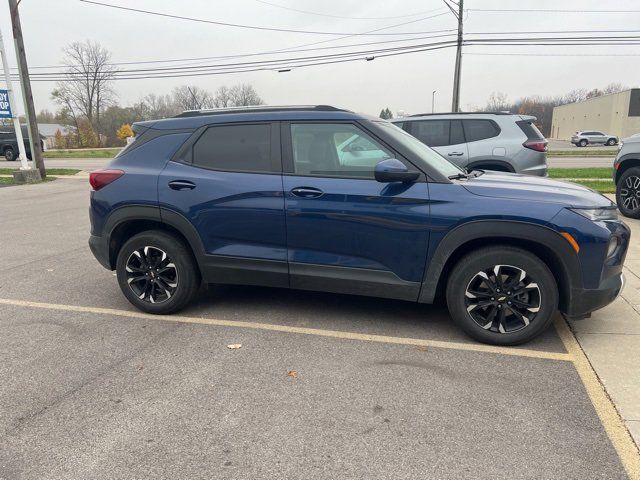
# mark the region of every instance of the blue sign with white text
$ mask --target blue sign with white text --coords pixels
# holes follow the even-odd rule
[[[8,91],[6,90],[0,89],[0,118],[12,118],[11,106],[10,105]]]

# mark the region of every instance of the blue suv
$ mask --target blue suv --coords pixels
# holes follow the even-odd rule
[[[598,193],[578,185],[517,174],[462,170],[404,131],[386,121],[327,106],[314,106],[186,112],[173,118],[134,124],[135,140],[114,159],[107,169],[91,173],[91,249],[101,265],[116,272],[121,291],[133,305],[149,313],[167,314],[185,307],[199,291],[201,283],[255,285],[374,296],[426,303],[445,297],[454,322],[476,340],[504,346],[527,342],[548,327],[557,309],[568,317],[581,318],[615,300],[623,285],[622,267],[630,237],[629,228],[617,218],[616,205]]]

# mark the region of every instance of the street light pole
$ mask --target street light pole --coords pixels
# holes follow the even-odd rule
[[[11,76],[9,68],[3,39],[1,31],[0,32],[0,55],[2,58],[2,65],[6,83],[9,103],[11,110],[11,114],[16,134],[16,138],[18,145],[18,152],[21,164],[21,170],[27,170],[30,168],[27,162],[27,157],[21,128],[19,118],[16,112],[16,108],[17,104],[14,97]]]
[[[16,54],[17,63],[22,90],[30,142],[31,153],[35,166],[40,171],[40,175],[44,180],[46,173],[41,148],[40,138],[33,99],[22,33],[17,0],[8,0],[12,25],[12,29]]]
[[[435,97],[436,90],[435,89],[432,93],[432,112],[430,113],[434,113]]]

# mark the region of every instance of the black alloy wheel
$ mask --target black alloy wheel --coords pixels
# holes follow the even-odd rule
[[[151,246],[144,246],[133,251],[129,257],[125,267],[128,286],[138,298],[148,303],[161,303],[170,299],[178,286],[178,273],[175,265],[166,252],[157,247]]]
[[[521,268],[508,265],[496,265],[492,268],[480,271],[473,277],[467,286],[465,293],[465,303],[467,311],[476,324],[488,331],[502,334],[515,332],[528,326],[535,318],[540,309],[541,303],[541,293],[537,283]]]
[[[622,214],[631,218],[640,218],[640,167],[633,167],[628,169],[623,173],[618,181],[616,189],[616,202]]]

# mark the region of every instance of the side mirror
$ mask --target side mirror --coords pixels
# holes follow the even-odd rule
[[[413,182],[419,178],[419,172],[415,172],[409,171],[407,167],[403,163],[396,159],[387,159],[376,164],[375,169],[375,177],[376,181],[383,183],[401,182],[406,183]]]

